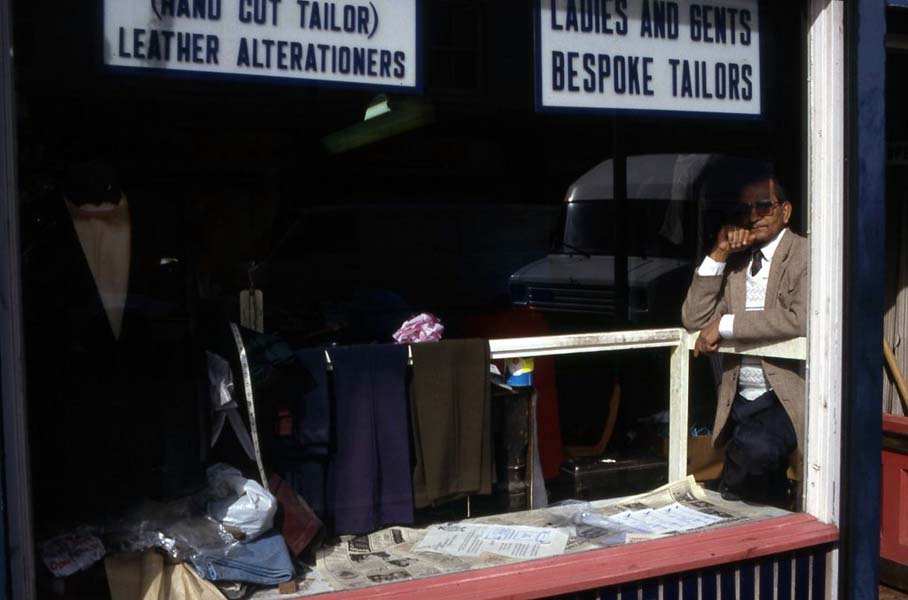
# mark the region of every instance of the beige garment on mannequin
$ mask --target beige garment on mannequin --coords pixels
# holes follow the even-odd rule
[[[187,563],[165,564],[163,555],[153,550],[149,550],[141,554],[135,554],[112,556],[105,559],[105,567],[112,600],[224,600],[224,597],[212,583],[204,580]]]
[[[72,218],[73,224],[94,279],[114,335],[118,339],[120,334],[129,281],[131,248],[131,235],[129,207],[124,195],[119,204],[87,205],[77,206],[67,202],[67,207]]]

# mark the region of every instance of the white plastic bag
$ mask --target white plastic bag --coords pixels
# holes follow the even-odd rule
[[[227,528],[241,531],[249,541],[271,530],[278,503],[274,496],[255,481],[246,478],[236,469],[224,464],[214,464],[206,470],[209,485],[219,499],[208,502],[208,514]]]

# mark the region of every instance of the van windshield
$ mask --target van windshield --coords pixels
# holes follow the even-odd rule
[[[647,199],[635,198],[628,201],[625,223],[619,223],[616,200],[612,199],[573,201],[566,204],[565,223],[563,238],[564,246],[559,250],[564,253],[576,253],[583,252],[599,255],[614,255],[617,249],[618,227],[626,228],[625,238],[628,244],[627,252],[629,256],[692,259],[695,251],[695,214],[696,203],[661,199]]]

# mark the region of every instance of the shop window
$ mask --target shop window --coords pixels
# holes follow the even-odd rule
[[[74,539],[88,562],[101,539],[110,555],[156,548],[207,578],[273,585],[295,572],[311,592],[373,585],[601,547],[709,526],[781,516],[797,507],[797,464],[758,508],[719,495],[723,453],[709,444],[716,411],[731,402],[720,354],[690,361],[681,313],[694,273],[720,241],[720,229],[786,215],[791,243],[808,209],[802,198],[802,86],[800,21],[781,3],[761,3],[762,59],[762,110],[745,118],[659,111],[550,111],[536,105],[533,27],[535,3],[424,2],[425,90],[304,85],[284,79],[178,77],[89,68],[77,49],[98,47],[98,15],[74,14],[75,25],[46,41],[54,50],[24,54],[19,69],[48,76],[22,79],[20,120],[25,316],[35,517],[43,590],[55,593],[46,557],[69,557]],[[617,527],[588,504],[651,491],[666,483],[682,443],[706,492],[682,482],[672,495],[660,495],[662,525]],[[755,390],[782,371],[786,393],[798,396],[798,352],[749,365]],[[505,553],[482,558],[444,548],[447,533],[468,534],[488,525],[472,542]],[[18,2],[17,37],[33,41],[45,3]],[[230,571],[224,554],[250,548],[283,559]],[[778,292],[785,307],[798,312],[798,274],[789,274]],[[733,251],[741,306],[760,265],[742,270]],[[625,518],[638,519],[653,506],[640,498],[620,504]],[[105,586],[103,561],[71,585]],[[430,559],[413,549],[429,526],[436,537]],[[107,559],[106,575],[130,572],[136,565],[121,557]],[[191,9],[203,12],[218,3],[194,2]],[[687,524],[668,526],[677,513]]]

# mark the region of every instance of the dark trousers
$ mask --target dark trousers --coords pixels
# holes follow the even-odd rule
[[[730,416],[730,437],[726,449],[726,456],[722,482],[724,492],[730,492],[744,500],[753,501],[785,508],[789,507],[789,486],[787,475],[789,455],[797,446],[796,434],[789,417],[774,392],[770,390],[753,401],[748,400],[739,395],[735,396]]]
[[[409,442],[409,424],[406,387],[407,345],[379,344],[329,349],[334,367],[334,387],[336,410],[335,430],[338,443],[328,471],[327,507],[329,514],[333,511],[336,535],[369,533],[385,525],[413,523],[413,497]]]

